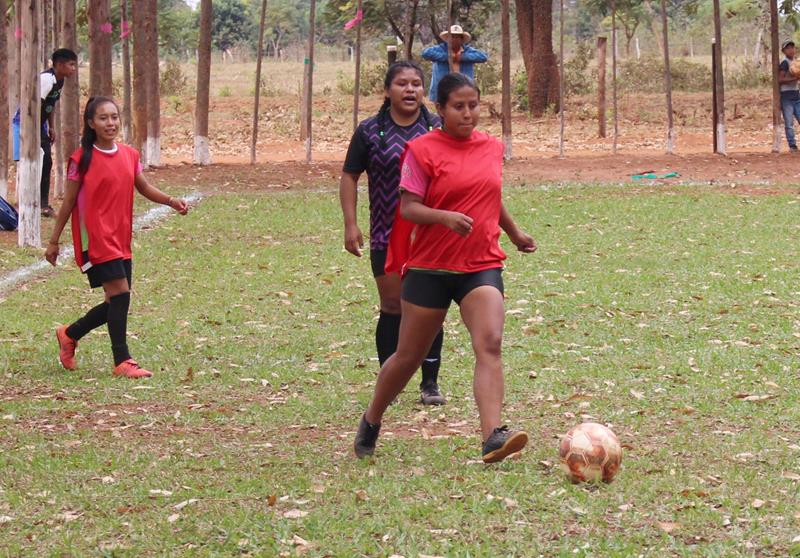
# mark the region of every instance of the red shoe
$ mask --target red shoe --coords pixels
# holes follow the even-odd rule
[[[147,378],[151,377],[152,373],[149,371],[140,367],[137,362],[132,359],[128,359],[116,366],[113,373],[116,376],[121,376],[132,379]]]
[[[68,326],[59,326],[56,331],[56,335],[60,349],[59,355],[60,361],[65,369],[70,370],[75,370],[77,365],[74,357],[77,345],[77,342],[68,336],[66,332]]]

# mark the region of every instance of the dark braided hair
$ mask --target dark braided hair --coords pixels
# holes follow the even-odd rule
[[[447,103],[452,92],[466,86],[471,88],[476,91],[479,99],[481,92],[475,81],[464,74],[454,72],[446,75],[439,81],[437,92],[437,103],[440,107],[444,107]]]
[[[409,69],[416,71],[423,83],[423,89],[425,80],[424,71],[418,63],[408,60],[401,60],[390,65],[387,71],[384,81],[384,87],[388,90],[397,74],[404,70]],[[377,118],[379,134],[381,141],[381,148],[385,147],[386,143],[385,134],[385,128],[386,122],[391,106],[391,102],[389,97],[385,97],[383,104],[379,110]],[[423,102],[420,108],[422,116],[425,120],[428,131],[433,130],[434,124],[432,116]]]
[[[82,149],[82,155],[78,166],[79,174],[82,178],[86,174],[91,163],[93,152],[93,147],[97,137],[95,130],[88,124],[93,120],[97,108],[103,104],[108,103],[112,103],[119,109],[115,101],[109,97],[100,96],[90,97],[86,105],[83,116],[83,130],[80,142]]]

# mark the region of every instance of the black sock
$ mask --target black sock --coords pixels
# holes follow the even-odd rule
[[[441,360],[441,353],[443,342],[444,331],[441,329],[434,340],[430,350],[422,365],[422,376],[421,387],[429,383],[437,383]]]
[[[106,323],[108,315],[108,303],[104,302],[89,310],[82,318],[80,318],[67,328],[66,332],[69,337],[75,341],[79,340],[86,335],[92,330]]]
[[[381,311],[375,333],[376,343],[379,361],[382,366],[389,357],[396,351],[399,335],[399,330],[401,318],[400,314],[391,314]]]
[[[111,341],[115,364],[118,365],[124,361],[131,358],[126,341],[127,331],[127,318],[130,302],[130,292],[128,292],[110,297],[108,305],[107,321],[109,334]]]

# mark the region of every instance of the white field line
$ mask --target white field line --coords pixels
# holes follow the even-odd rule
[[[49,269],[56,270],[64,264],[54,268],[45,260],[43,259],[34,263],[15,270],[7,274],[0,277],[0,294],[6,293],[9,289],[18,285]],[[137,231],[147,227],[161,220],[173,210],[166,206],[158,206],[151,209],[134,219],[133,230]],[[59,253],[59,260],[66,261],[74,256],[74,250],[72,246],[68,246]],[[192,204],[199,201],[204,197],[200,192],[194,192],[183,198],[187,203]]]

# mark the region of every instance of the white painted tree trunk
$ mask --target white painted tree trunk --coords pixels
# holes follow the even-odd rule
[[[636,37],[635,38],[635,48],[637,60],[641,60],[641,52],[639,40],[638,36]]]
[[[146,148],[147,152],[147,165],[155,167],[161,166],[161,150],[160,137],[148,135]]]
[[[207,137],[199,136],[195,136],[194,141],[194,149],[193,160],[194,164],[205,165],[211,165],[211,159],[209,141]]]

